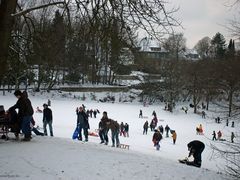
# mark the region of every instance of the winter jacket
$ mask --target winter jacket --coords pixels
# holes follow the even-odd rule
[[[143,127],[144,129],[148,129],[148,122],[145,122]]]
[[[152,141],[154,142],[158,141],[158,142],[162,139],[162,135],[161,134],[159,131],[156,131],[153,135]]]
[[[20,97],[15,105],[10,108],[9,111],[11,111],[17,109],[18,109],[18,117],[21,121],[23,118],[23,117],[30,116],[32,116],[34,112],[33,108],[32,107],[31,102],[28,98],[22,97]]]
[[[176,132],[173,132],[172,136],[173,140],[176,140],[177,136]]]
[[[52,110],[51,109],[47,107],[48,108],[44,108],[43,111],[43,121],[47,120],[45,121],[49,122],[53,120],[52,114]]]
[[[203,151],[205,147],[204,143],[200,142],[202,141],[194,140],[187,144],[188,147],[190,152],[189,153],[189,157],[190,157],[192,153],[194,158],[196,157],[194,156],[196,156]]]
[[[114,132],[118,131],[119,133],[120,126],[117,121],[113,120],[110,119],[110,123],[108,125],[109,129],[112,129],[110,130]]]
[[[83,111],[79,112],[81,111],[77,111],[77,123],[88,129],[91,127],[89,127],[88,118],[87,114]]]
[[[103,117],[101,118],[102,126],[103,129],[108,129],[109,127],[108,126],[110,123],[110,119],[107,117]]]

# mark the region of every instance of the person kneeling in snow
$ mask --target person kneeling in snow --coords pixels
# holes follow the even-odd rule
[[[189,142],[187,145],[189,152],[189,156],[187,157],[193,156],[194,160],[192,161],[187,161],[186,164],[189,165],[197,167],[201,167],[202,159],[201,160],[201,155],[205,147],[204,143],[200,141],[196,140]]]
[[[153,138],[152,139],[154,146],[155,148],[156,146],[156,150],[159,150],[160,148],[160,143],[159,145],[161,138],[162,140],[162,135],[158,130],[154,130]]]

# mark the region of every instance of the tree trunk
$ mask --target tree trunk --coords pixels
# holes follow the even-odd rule
[[[231,117],[232,113],[232,103],[233,93],[232,89],[230,89],[229,96],[229,109],[228,116]]]
[[[15,13],[17,2],[17,0],[1,0],[0,7],[0,79],[2,79],[4,74],[6,70],[6,63],[8,55],[8,49],[10,41],[12,28],[13,28],[14,18],[10,15],[14,13]]]

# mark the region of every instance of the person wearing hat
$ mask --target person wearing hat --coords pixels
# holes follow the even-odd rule
[[[20,122],[21,120],[21,129],[24,135],[23,141],[30,141],[31,139],[31,131],[30,122],[32,118],[32,116],[34,112],[33,108],[31,104],[31,101],[28,99],[27,92],[23,93],[19,90],[16,90],[14,93],[14,94],[18,100],[14,106],[10,107],[8,111],[12,111],[13,110],[18,109],[18,118]]]
[[[43,123],[44,135],[48,136],[47,135],[47,130],[46,126],[48,125],[49,127],[50,135],[53,136],[53,131],[52,124],[53,120],[52,111],[49,107],[48,109],[48,105],[44,103],[43,106],[44,107],[43,112]]]

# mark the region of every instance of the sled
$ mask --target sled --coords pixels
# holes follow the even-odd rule
[[[119,148],[126,149],[128,149],[129,151],[130,145],[124,144],[119,144]]]
[[[179,163],[186,164],[188,162],[188,158],[183,158],[185,159],[178,159]]]
[[[201,167],[201,163],[200,165],[196,164],[192,161],[189,161],[186,157],[185,159],[181,159],[177,160],[179,161],[179,163],[185,164],[189,166],[192,166],[200,168]]]
[[[98,137],[99,135],[95,132],[88,132],[88,135],[91,136]]]
[[[79,126],[77,126],[73,133],[72,138],[73,140],[78,138]]]

